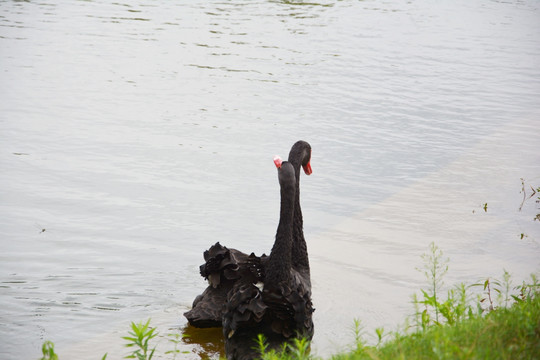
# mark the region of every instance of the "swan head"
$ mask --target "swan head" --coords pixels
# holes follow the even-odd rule
[[[306,175],[310,175],[312,173],[312,169],[310,163],[312,150],[310,145],[307,141],[300,140],[295,143],[292,147],[289,154],[288,160],[296,164],[300,163]]]
[[[278,176],[280,185],[283,189],[289,186],[295,187],[296,181],[295,171],[293,166],[290,162],[286,161],[282,161],[278,167],[276,163],[276,167],[278,168]]]
[[[278,174],[280,185],[284,187],[293,183],[295,183],[295,173],[294,166],[288,161],[283,161],[278,154],[274,158],[274,164],[278,170]]]
[[[280,156],[279,155],[275,155],[273,159],[275,165],[277,169],[281,168],[282,162],[282,160]]]

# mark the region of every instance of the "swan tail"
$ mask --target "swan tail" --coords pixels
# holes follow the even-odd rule
[[[249,255],[235,249],[229,249],[218,242],[203,253],[205,263],[200,266],[200,272],[201,276],[209,281],[210,285],[216,288],[224,282],[234,282],[241,278],[255,283],[264,278],[264,271],[261,264],[261,257],[257,257],[253,252]]]
[[[197,296],[193,303],[192,309],[184,314],[190,324],[196,327],[211,327],[222,326],[222,319],[224,312],[224,308],[227,301],[227,295],[239,280],[243,282],[256,284],[264,278],[264,271],[262,263],[267,258],[264,254],[261,258],[252,253],[248,255],[235,249],[229,249],[218,242],[203,253],[205,263],[200,266],[200,275],[209,281],[209,285],[201,295]],[[257,314],[260,310],[255,307],[251,310]]]

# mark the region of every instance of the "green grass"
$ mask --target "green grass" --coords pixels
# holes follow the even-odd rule
[[[362,346],[352,353],[333,356],[334,360],[355,359],[536,359],[540,358],[540,297],[536,297],[521,301],[508,308],[501,308],[490,312],[486,315],[477,314],[454,325],[433,326],[424,331],[420,330],[410,334],[395,334],[394,338],[377,347]]]
[[[355,359],[540,359],[540,287],[537,277],[533,274],[529,283],[513,286],[510,274],[505,270],[501,280],[489,278],[484,281],[470,285],[460,284],[447,291],[445,300],[440,293],[444,276],[448,270],[448,259],[444,258],[441,250],[432,242],[427,253],[422,256],[424,267],[417,269],[426,276],[428,290],[421,289],[421,299],[415,294],[412,299],[415,311],[407,331],[395,332],[387,342],[381,342],[383,329],[375,329],[379,341],[376,346],[365,346],[359,335],[359,323],[355,322],[356,349],[350,353],[335,355],[332,360]],[[472,293],[479,288],[481,293]]]
[[[42,351],[43,357],[39,360],[58,360],[58,356],[55,352],[54,349],[54,345],[55,344],[50,341],[45,341],[42,346]]]

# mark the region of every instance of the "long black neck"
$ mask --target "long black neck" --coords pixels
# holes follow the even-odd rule
[[[275,241],[266,268],[266,275],[265,286],[273,284],[277,284],[284,281],[289,282],[291,278],[292,258],[292,229],[294,210],[295,188],[293,183],[287,186],[281,186],[281,195],[280,218]]]
[[[306,242],[304,237],[303,228],[303,218],[300,203],[300,175],[303,158],[303,153],[290,151],[289,160],[294,167],[296,179],[296,189],[294,209],[293,232],[293,236],[292,257],[294,260],[294,267],[300,270],[309,272],[309,261]]]

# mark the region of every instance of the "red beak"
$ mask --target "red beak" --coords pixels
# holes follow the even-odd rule
[[[312,173],[312,169],[309,161],[307,164],[302,166],[304,171],[306,175],[310,175]]]
[[[275,165],[277,169],[281,168],[282,163],[282,159],[277,155],[275,155],[273,160]]]

